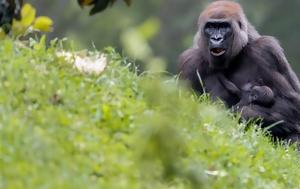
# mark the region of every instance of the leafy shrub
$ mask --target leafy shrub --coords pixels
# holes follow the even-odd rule
[[[32,40],[27,45],[7,39],[0,43],[0,188],[131,188],[264,188],[296,188],[300,187],[299,156],[293,149],[282,146],[273,146],[265,136],[252,125],[248,131],[244,132],[245,124],[239,124],[236,118],[219,103],[211,103],[206,95],[198,98],[181,88],[177,88],[176,79],[164,78],[158,75],[137,75],[134,68],[127,59],[122,58],[111,49],[104,51],[110,60],[107,69],[100,75],[89,75],[78,72],[63,58],[56,55],[61,49],[60,42],[53,42],[49,48],[45,48],[44,39],[38,42]]]

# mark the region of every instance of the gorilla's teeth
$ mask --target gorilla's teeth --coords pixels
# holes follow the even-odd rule
[[[213,56],[220,56],[222,55],[227,51],[219,49],[214,49],[216,50],[212,50],[211,53]]]

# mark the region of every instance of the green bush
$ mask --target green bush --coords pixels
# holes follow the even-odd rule
[[[105,50],[110,61],[106,70],[99,76],[80,73],[62,58],[56,55],[60,48],[54,43],[46,50],[43,40],[38,43],[31,40],[28,46],[8,39],[0,42],[0,188],[11,189],[34,188],[125,188],[131,189],[150,188],[263,188],[300,188],[299,154],[291,148],[272,145],[266,137],[251,124],[248,131],[244,132],[245,124],[239,124],[236,118],[219,103],[211,103],[205,95],[198,98],[181,88],[177,88],[176,79],[164,78],[158,75],[145,74],[138,76],[130,63],[111,50]]]

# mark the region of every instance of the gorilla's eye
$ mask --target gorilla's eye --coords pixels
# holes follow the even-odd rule
[[[205,29],[215,29],[217,27],[215,25],[211,23],[207,23],[205,26]]]

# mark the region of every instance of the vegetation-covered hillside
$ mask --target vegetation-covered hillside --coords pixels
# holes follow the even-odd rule
[[[99,76],[80,73],[64,58],[57,56],[57,52],[62,50],[59,42],[46,49],[43,42],[30,41],[28,45],[8,39],[0,42],[0,188],[7,189],[64,188],[101,188],[105,189],[116,188],[120,189],[165,188],[237,188],[257,188],[300,188],[299,154],[290,148],[272,145],[261,131],[255,131],[253,124],[246,133],[244,124],[239,124],[237,119],[220,104],[212,104],[206,96],[197,98],[177,85],[176,79],[162,77],[157,74],[147,74],[137,75],[133,66],[128,61],[109,49],[105,51],[109,60],[107,68]]]

